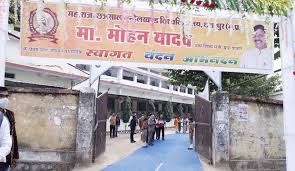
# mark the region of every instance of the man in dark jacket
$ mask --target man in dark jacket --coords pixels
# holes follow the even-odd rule
[[[17,140],[15,125],[14,113],[11,111],[7,109],[8,101],[8,92],[7,88],[3,87],[0,87],[0,111],[9,122],[10,134],[12,138],[12,144],[10,152],[6,157],[6,159],[2,161],[0,161],[0,170],[2,171],[2,170],[6,171],[10,168],[14,167],[15,163],[15,159],[19,159],[18,145]]]
[[[133,113],[132,117],[129,124],[130,128],[130,139],[131,143],[135,143],[136,141],[135,142],[134,137],[135,129],[137,124],[136,113]]]

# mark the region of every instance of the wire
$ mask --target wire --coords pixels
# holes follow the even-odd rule
[[[88,75],[90,75],[88,72],[84,71],[81,69],[69,63],[66,63],[69,65],[82,72]]]
[[[262,78],[268,75],[269,74],[263,74],[265,75],[261,75],[256,77],[242,82],[228,87],[224,88],[225,90],[229,90],[234,87],[236,87],[245,83],[253,81],[257,79]],[[274,73],[280,72],[282,70],[280,69],[276,70],[275,69]]]

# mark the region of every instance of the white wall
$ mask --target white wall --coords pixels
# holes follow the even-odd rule
[[[9,80],[17,82],[29,83],[42,85],[55,86],[59,87],[70,88],[71,86],[71,79],[62,77],[54,76],[52,76],[35,72],[19,70],[11,68],[7,68],[6,66],[6,72],[15,74],[15,79],[6,79]]]

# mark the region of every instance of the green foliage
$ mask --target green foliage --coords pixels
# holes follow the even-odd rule
[[[202,91],[205,86],[208,77],[203,71],[187,70],[167,70],[169,71],[168,74],[170,78],[170,82],[175,85],[183,85],[185,86],[190,84],[197,87],[198,89],[198,90]]]
[[[227,91],[231,94],[251,96],[268,96],[275,91],[278,86],[281,82],[280,81],[280,77],[277,75],[270,77],[264,77],[257,79],[254,79],[262,75],[257,74],[238,73],[222,73],[222,82],[223,90]],[[173,84],[181,85],[185,85],[185,86],[189,84],[197,87],[198,91],[203,91],[208,77],[204,72],[200,71],[176,70],[169,70],[170,79]],[[211,91],[217,90],[217,88],[211,80],[209,85]],[[253,81],[244,82],[253,79]],[[238,85],[243,82],[245,83]]]
[[[244,82],[246,83],[233,87],[229,88],[228,91],[232,94],[242,95],[246,96],[265,97],[266,97],[272,94],[271,93],[275,92],[281,82],[280,80],[280,76],[278,75],[273,76],[268,78],[266,77],[262,77],[249,82]]]
[[[274,48],[280,48],[279,31],[279,25],[278,23],[274,23]],[[274,59],[276,59],[280,58],[280,51],[277,51],[274,55]]]
[[[127,123],[128,122],[130,117],[132,113],[131,108],[131,99],[128,95],[124,100],[123,102],[122,111],[122,115],[121,117],[124,123]]]
[[[181,103],[177,105],[177,112],[179,117],[181,118],[183,115],[183,107]]]
[[[166,116],[166,120],[168,123],[171,119],[171,117],[172,119],[174,114],[173,111],[173,105],[171,101],[170,100],[166,103],[165,110]]]
[[[15,0],[10,0],[9,12],[9,16],[8,23],[10,24],[14,24],[15,26],[19,26],[20,24],[20,0],[14,1]],[[15,12],[15,9],[15,2],[17,2],[17,8]],[[16,11],[16,16],[15,14]]]
[[[154,100],[149,100],[148,103],[147,110],[148,114],[152,113],[150,114],[156,114],[155,105],[154,104]]]

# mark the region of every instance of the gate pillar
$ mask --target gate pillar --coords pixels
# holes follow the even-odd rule
[[[94,125],[95,103],[95,90],[91,88],[83,88],[80,93],[79,98],[78,120],[77,127],[76,149],[76,166],[86,166],[92,163],[93,147],[93,131]]]
[[[213,119],[212,117],[213,135],[212,148],[213,152],[212,157],[213,161],[213,165],[216,166],[220,164],[224,164],[228,163],[229,159],[229,92],[219,91],[217,92],[212,94],[212,111]]]

